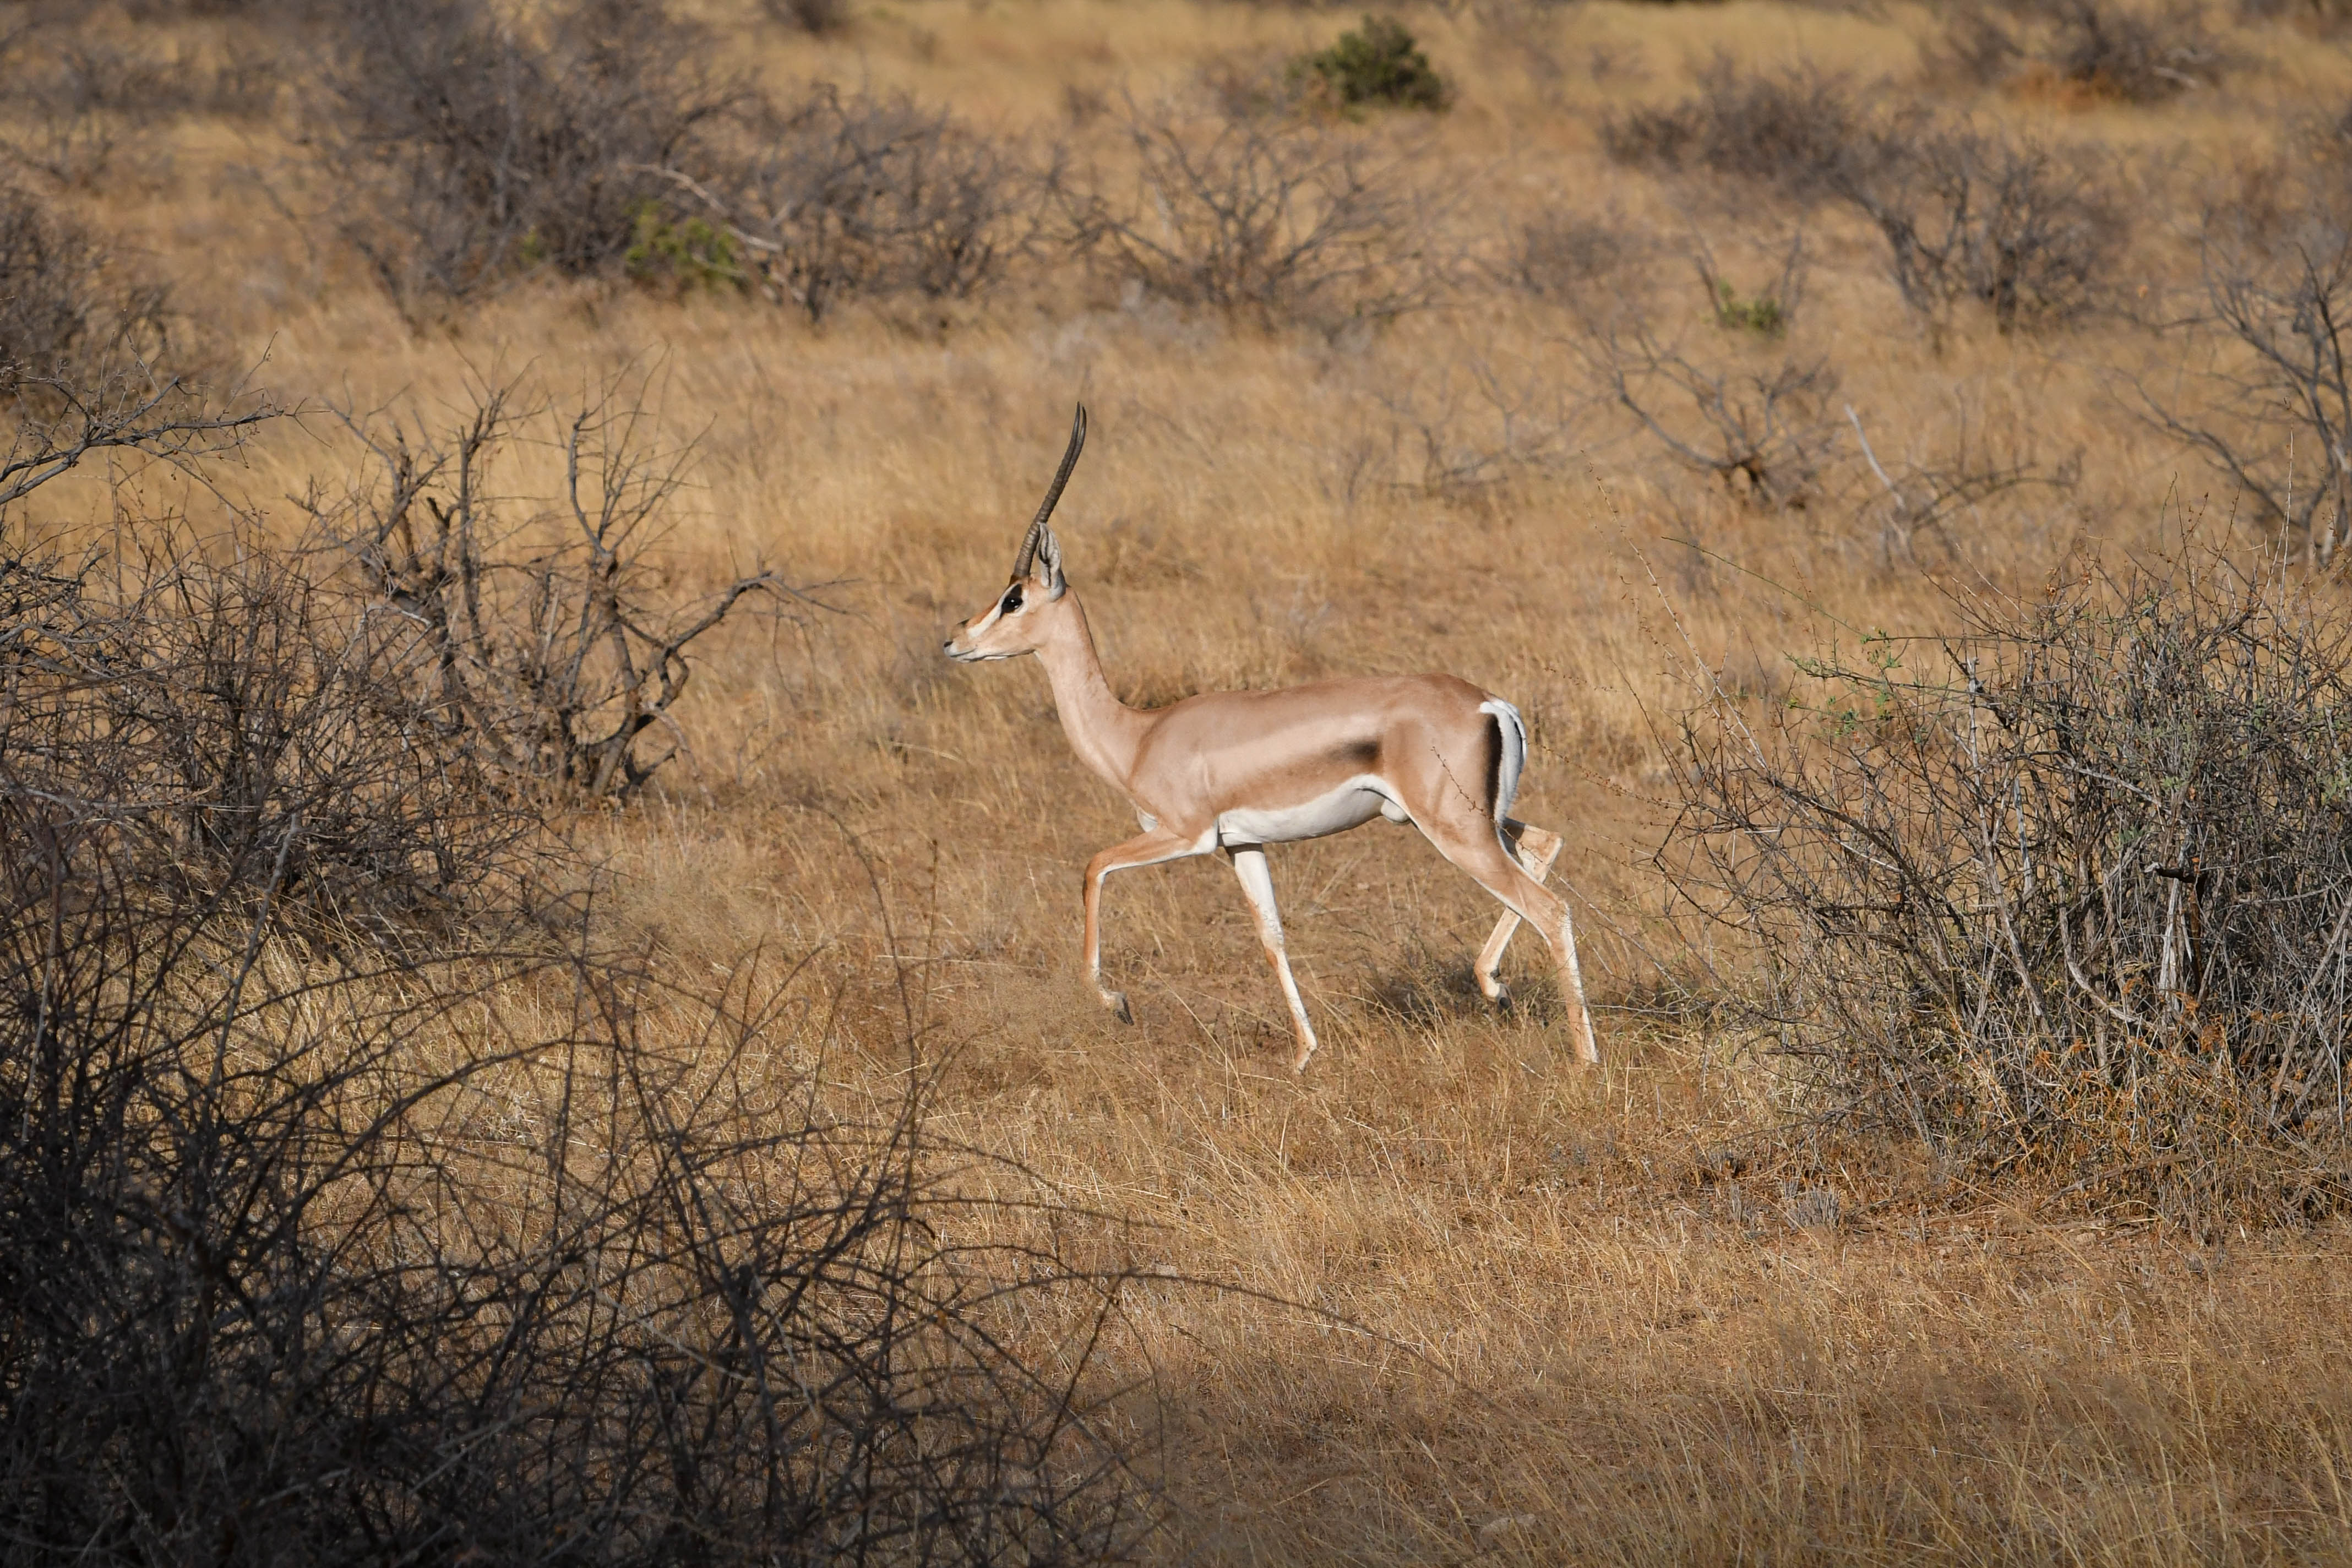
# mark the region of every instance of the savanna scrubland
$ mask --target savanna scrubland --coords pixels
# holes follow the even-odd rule
[[[2347,924],[2352,918],[2342,539],[2352,426],[2352,17],[2322,5],[1477,4],[1383,14],[1160,0],[571,3],[0,5],[0,379],[14,442],[0,471],[0,804],[10,1010],[0,1062],[6,1553],[115,1561],[2305,1562],[2352,1557],[2344,1248]],[[1078,868],[1131,820],[1070,754],[1034,668],[948,665],[939,640],[994,593],[1080,397],[1095,431],[1055,521],[1114,685],[1132,703],[1349,671],[1452,670],[1516,701],[1534,733],[1518,815],[1561,832],[1604,1063],[1575,1067],[1535,942],[1512,952],[1517,1012],[1489,1012],[1468,974],[1494,907],[1412,833],[1379,825],[1276,855],[1291,949],[1324,1048],[1304,1077],[1231,874],[1203,859],[1113,879],[1105,962],[1138,1021],[1104,1015],[1078,973]]]

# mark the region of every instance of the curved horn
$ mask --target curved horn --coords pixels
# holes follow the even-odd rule
[[[1087,434],[1087,414],[1082,402],[1077,405],[1068,446],[1051,484],[1017,553],[1012,574],[1014,581],[1024,578],[1032,569],[1039,539],[1079,457]]]

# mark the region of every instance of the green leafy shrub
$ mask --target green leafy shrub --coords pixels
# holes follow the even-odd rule
[[[1785,331],[1787,325],[1786,312],[1780,300],[1766,296],[1742,300],[1729,281],[1717,280],[1715,304],[1717,323],[1727,329],[1751,331],[1767,338],[1777,338]]]
[[[1366,16],[1360,29],[1345,33],[1328,48],[1298,58],[1288,70],[1294,83],[1312,86],[1317,81],[1339,103],[1349,106],[1370,104],[1441,110],[1450,104],[1451,91],[1404,26],[1392,17]]]
[[[632,243],[625,254],[625,265],[630,276],[644,281],[669,280],[681,293],[702,288],[742,287],[749,281],[732,236],[696,216],[671,223],[656,205],[649,202],[638,208]]]

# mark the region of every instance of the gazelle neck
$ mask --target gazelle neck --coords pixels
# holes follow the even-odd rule
[[[1035,649],[1047,672],[1061,724],[1075,752],[1086,766],[1125,793],[1150,716],[1121,702],[1111,690],[1103,673],[1086,615],[1074,592],[1066,590],[1055,610],[1051,632]]]

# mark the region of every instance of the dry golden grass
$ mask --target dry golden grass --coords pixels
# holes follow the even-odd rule
[[[1121,1218],[1104,1243],[1231,1291],[1133,1287],[1114,1370],[1150,1366],[1162,1396],[1173,1556],[1237,1563],[1912,1561],[2274,1562],[2352,1560],[2352,1378],[2340,1231],[2183,1239],[2036,1211],[2032,1193],[1954,1194],[1884,1150],[1771,1160],[1769,1079],[1689,1023],[1643,1012],[1662,892],[1649,867],[1667,773],[1650,725],[1684,700],[1689,652],[1766,691],[1827,623],[1932,630],[1941,601],[1885,543],[1864,501],[1768,516],[1680,487],[1603,411],[1578,415],[1563,462],[1465,497],[1430,496],[1387,392],[1443,407],[1449,376],[1481,357],[1537,386],[1570,379],[1561,315],[1505,294],[1340,346],[1106,300],[1074,279],[948,313],[855,309],[820,331],[759,304],[530,285],[432,331],[414,332],[350,263],[282,219],[244,171],[295,181],[277,132],[182,121],[84,205],[173,279],[181,306],[293,396],[436,408],[476,375],[524,367],[553,395],[626,363],[652,367],[669,429],[702,433],[701,483],[673,542],[686,585],[764,562],[830,589],[844,616],[730,628],[684,710],[689,752],[634,810],[581,826],[613,874],[612,913],[688,976],[758,948],[800,959],[836,1016],[835,1067],[879,1083],[893,1073],[897,975],[919,981],[925,1051],[953,1058],[934,1112],[943,1134],[1018,1157],[1076,1205]],[[1581,898],[1607,1066],[1580,1072],[1540,1014],[1490,1017],[1466,979],[1492,906],[1415,836],[1379,825],[1277,857],[1293,952],[1326,1046],[1307,1078],[1290,1077],[1282,1008],[1223,867],[1191,861],[1112,881],[1106,958],[1141,1020],[1124,1029],[1097,1010],[1077,974],[1077,868],[1129,818],[1068,753],[1034,668],[947,666],[938,640],[996,586],[1077,395],[1093,407],[1094,440],[1056,521],[1116,686],[1137,700],[1349,670],[1450,669],[1517,700],[1537,729],[1521,814],[1570,835],[1559,874]],[[1919,6],[1849,11],[1740,3],[1410,12],[1462,104],[1437,130],[1441,153],[1490,227],[1556,207],[1701,226],[1729,254],[1752,215],[1622,172],[1598,151],[1603,108],[1676,92],[1712,49],[1908,79],[1932,23]],[[2123,334],[2005,339],[1967,327],[1938,349],[1904,316],[1866,233],[1825,222],[1795,344],[1832,357],[1875,440],[1933,447],[1964,410],[2053,460],[2081,452],[2080,489],[1994,513],[1963,552],[1977,569],[2029,582],[2080,538],[2139,542],[2209,479],[2105,404],[2089,363],[2129,350]],[[759,71],[902,85],[1005,131],[1084,135],[1071,107],[1179,86],[1204,66],[1275,58],[1337,31],[1336,15],[1159,0],[872,5],[835,40],[788,35],[744,0],[694,0],[690,9]],[[2149,110],[1985,96],[1981,112],[2175,160],[2172,191],[2269,146],[2284,103],[2341,106],[2352,57],[2283,26],[2231,34],[2246,62],[2222,89]],[[265,503],[341,460],[329,421],[277,432],[229,481]],[[1714,1150],[1766,1137],[1743,1179],[1707,1180]],[[1749,576],[1668,541],[1694,536]],[[2156,236],[2134,265],[2177,266]],[[58,500],[102,517],[96,489]]]

